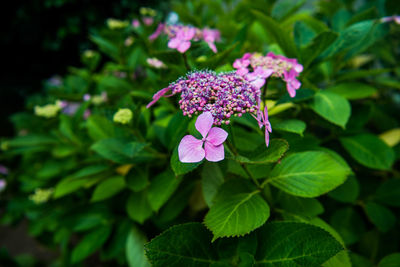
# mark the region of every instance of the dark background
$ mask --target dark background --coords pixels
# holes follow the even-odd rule
[[[14,132],[8,117],[14,113],[23,110],[25,97],[41,91],[43,80],[57,74],[62,75],[66,73],[68,66],[80,66],[80,52],[93,46],[89,41],[88,37],[91,30],[104,26],[107,18],[114,18],[125,19],[139,14],[139,7],[157,7],[157,1],[99,0],[27,0],[23,1],[7,1],[7,7],[3,6],[3,13],[0,19],[2,31],[0,41],[1,60],[0,81],[0,136],[12,136]]]

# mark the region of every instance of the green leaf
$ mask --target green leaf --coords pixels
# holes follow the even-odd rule
[[[94,202],[103,200],[111,197],[119,192],[125,188],[125,182],[124,177],[120,176],[116,176],[108,178],[96,186],[91,198],[91,202]]]
[[[108,166],[102,165],[95,165],[86,167],[79,171],[60,181],[56,186],[54,193],[54,198],[58,198],[73,192],[80,188],[91,181],[94,181],[100,178],[105,174],[108,169]]]
[[[265,224],[258,232],[258,239],[259,241],[256,256],[255,254],[256,266],[319,266],[339,252],[343,250],[342,245],[326,231],[318,227],[306,223],[288,222],[274,222]]]
[[[350,82],[348,83],[341,83],[331,87],[327,88],[326,91],[335,93],[347,99],[353,100],[354,99],[360,99],[369,97],[373,95],[377,92],[377,89],[371,86],[362,83]]]
[[[74,264],[84,259],[95,252],[105,243],[109,236],[111,232],[111,227],[107,226],[102,226],[88,233],[72,251],[71,256],[71,262]]]
[[[355,243],[359,240],[361,236],[365,231],[365,225],[363,220],[357,212],[351,206],[346,208],[338,209],[333,214],[330,220],[330,225],[339,233],[343,240],[346,245],[350,245]]]
[[[344,183],[332,191],[328,193],[329,196],[334,199],[341,202],[348,203],[354,203],[357,199],[358,198],[360,189],[359,188],[359,184],[357,180],[354,176],[350,176]]]
[[[148,199],[152,210],[156,211],[156,212],[160,209],[176,190],[182,180],[181,178],[175,176],[171,170],[167,170],[153,178],[148,189]]]
[[[385,170],[389,170],[393,164],[395,159],[395,155],[393,150],[389,146],[376,136],[369,134],[362,134],[350,137],[339,138],[343,146],[352,157],[359,163],[367,167],[374,169]]]
[[[331,31],[325,31],[316,36],[308,46],[301,50],[301,53],[300,53],[304,67],[306,68],[325,50],[337,39],[338,36],[339,35]]]
[[[192,171],[198,167],[202,162],[202,161],[195,163],[182,163],[179,159],[178,150],[178,146],[176,146],[171,157],[170,163],[171,167],[177,177],[178,176],[183,175]]]
[[[286,140],[282,139],[272,139],[268,147],[264,146],[264,144],[258,147],[256,150],[248,152],[244,152],[239,155],[235,157],[235,160],[240,163],[262,164],[271,163],[275,162],[282,158],[282,157],[289,147],[289,145]]]
[[[400,179],[390,179],[381,184],[378,188],[375,194],[375,198],[374,199],[378,202],[391,206],[399,207],[400,205]]]
[[[139,231],[136,227],[133,227],[129,233],[129,234],[126,241],[126,256],[128,263],[130,267],[150,267],[150,264],[147,259],[145,255],[145,253],[144,246],[147,241],[147,239],[143,233]]]
[[[273,19],[265,15],[261,12],[256,10],[251,10],[251,11],[262,25],[263,25],[265,30],[269,33],[272,38],[274,38],[277,43],[284,52],[286,56],[291,57],[296,57],[297,53],[295,45],[293,40],[289,34],[280,26],[280,24]]]
[[[386,256],[379,262],[378,267],[398,267],[400,262],[400,253],[394,253]]]
[[[231,180],[222,186],[216,197],[215,202],[211,207],[204,220],[205,225],[212,231],[214,236],[212,242],[221,237],[228,237],[245,235],[264,224],[269,217],[270,213],[269,207],[265,200],[260,196],[260,191],[249,185],[247,181],[237,179],[235,180]]]
[[[128,163],[132,163],[134,158],[139,152],[143,150],[146,144],[137,142],[125,142],[119,139],[104,139],[97,142],[91,146],[91,149],[95,151],[103,157],[114,162],[123,164]]]
[[[141,191],[147,187],[150,184],[148,178],[148,172],[145,168],[141,168],[137,166],[130,169],[128,173],[125,177],[126,184],[128,188],[135,192],[137,192]]]
[[[165,134],[165,139],[169,149],[171,150],[178,145],[178,144],[186,132],[189,124],[189,120],[187,117],[183,116],[182,112],[177,112],[172,118],[167,127]]]
[[[112,58],[116,60],[120,59],[119,58],[119,50],[117,46],[108,40],[105,39],[97,35],[91,35],[90,38],[100,49],[103,52]]]
[[[211,234],[201,223],[188,223],[186,224],[173,226],[155,238],[145,245],[146,255],[154,267],[182,266],[203,267],[218,263],[216,254],[216,250],[210,242],[211,238]]]
[[[273,129],[279,131],[289,132],[298,134],[302,136],[303,136],[303,133],[306,128],[306,124],[303,121],[294,119],[289,119],[291,120],[287,120],[283,121],[273,124]]]
[[[384,206],[382,206],[373,202],[367,202],[364,208],[367,215],[371,221],[380,231],[385,232],[389,231],[395,225],[396,219],[395,215],[387,208]]]
[[[223,184],[224,180],[223,174],[217,163],[215,163],[207,162],[203,167],[201,174],[202,179],[201,180],[203,196],[205,201],[209,207],[213,204],[213,199],[217,193],[219,187]]]
[[[314,99],[310,106],[314,111],[322,117],[330,122],[339,126],[345,128],[347,122],[351,114],[351,108],[350,104],[347,99],[341,96],[331,92],[327,91],[320,91],[315,94]]]
[[[110,121],[105,117],[100,116],[96,115],[92,115],[87,119],[86,126],[89,135],[93,140],[97,141],[103,139],[110,138],[114,136],[113,123]]]
[[[324,208],[321,203],[317,200],[312,198],[305,198],[297,197],[281,192],[281,195],[279,197],[279,202],[282,208],[286,211],[290,213],[302,216],[311,218],[323,213],[324,212]]]
[[[280,164],[277,164],[272,171],[269,177],[263,184],[270,183],[274,186],[292,195],[303,197],[316,197],[328,192],[343,183],[350,172],[350,168],[345,166],[337,161],[332,156],[325,152],[315,151],[306,151],[308,152],[295,153],[283,159]]]
[[[141,192],[132,192],[129,197],[126,203],[126,210],[130,218],[135,221],[141,224],[146,220],[152,215],[152,211],[150,205],[150,204],[147,198],[147,194],[146,190]]]

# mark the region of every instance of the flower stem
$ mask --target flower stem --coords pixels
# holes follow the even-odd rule
[[[262,94],[264,102],[266,100],[267,88],[268,83],[269,79],[270,78],[267,78],[265,83],[263,87],[263,94]]]
[[[188,71],[190,71],[191,70],[189,65],[188,62],[188,61],[186,53],[183,53],[182,55],[183,57],[185,66]]]

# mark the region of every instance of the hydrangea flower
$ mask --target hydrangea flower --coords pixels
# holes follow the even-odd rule
[[[8,168],[3,165],[0,165],[0,174],[4,175],[8,175],[9,171],[8,172]]]
[[[398,15],[394,15],[392,16],[382,17],[381,20],[382,24],[383,23],[394,21],[395,23],[400,25],[400,16]]]
[[[271,125],[268,118],[268,113],[267,106],[265,106],[264,111],[264,113],[259,110],[258,109],[257,116],[256,118],[253,114],[253,116],[257,121],[260,128],[265,127],[265,141],[267,148],[269,145],[269,133],[272,133],[272,130]]]
[[[226,131],[220,128],[216,127],[212,127],[214,121],[211,112],[205,112],[198,116],[196,121],[195,126],[202,136],[202,139],[200,140],[191,135],[187,135],[183,137],[178,147],[178,153],[180,161],[186,163],[192,163],[199,162],[205,158],[209,161],[215,162],[220,161],[224,159],[224,148],[223,143],[226,139],[228,135]]]
[[[269,77],[269,76],[276,77],[283,79],[286,83],[287,91],[292,98],[296,95],[296,90],[300,88],[301,83],[296,79],[303,70],[303,66],[298,63],[296,59],[291,59],[280,55],[276,55],[271,52],[269,52],[266,56],[256,53],[251,54],[247,53],[240,59],[235,60],[233,67],[237,69],[236,73],[241,76],[250,81],[259,88],[265,83],[265,79]],[[250,67],[252,68],[253,72],[250,72]]]
[[[191,41],[195,41],[204,40],[208,45],[213,52],[216,53],[217,49],[214,43],[220,41],[220,33],[218,30],[206,28],[204,29],[200,29],[192,26],[176,25],[167,25],[161,22],[156,29],[154,33],[149,36],[149,40],[153,41],[154,40],[163,33],[167,35],[169,39],[168,46],[170,48],[177,49],[180,53],[184,53],[189,49],[191,45]]]
[[[5,190],[7,184],[5,179],[0,179],[0,191],[1,193],[4,189]]]
[[[192,72],[161,90],[154,95],[152,101],[146,106],[148,108],[158,101],[161,97],[168,97],[180,93],[181,95],[179,102],[180,108],[183,112],[183,115],[190,117],[203,112],[210,112],[214,119],[214,125],[229,124],[229,121],[232,116],[241,116],[245,113],[256,113],[260,102],[260,90],[255,87],[248,81],[233,72],[217,74],[211,71],[199,71]],[[169,95],[166,94],[170,91]]]

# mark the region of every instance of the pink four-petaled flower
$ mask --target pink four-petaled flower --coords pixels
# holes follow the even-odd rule
[[[191,41],[194,37],[196,32],[195,28],[189,27],[180,28],[175,37],[171,39],[168,43],[168,47],[171,48],[177,49],[180,53],[184,53],[185,52],[189,49],[191,45]]]
[[[216,127],[212,127],[214,119],[211,112],[203,112],[197,119],[195,126],[197,130],[201,133],[202,139],[200,140],[191,135],[187,135],[183,137],[178,147],[178,153],[180,161],[186,163],[192,163],[199,162],[205,158],[209,161],[215,162],[220,161],[224,159],[224,148],[223,143],[226,139],[228,135],[226,131],[220,128]]]
[[[267,148],[269,145],[269,133],[273,132],[272,131],[271,125],[268,118],[268,113],[267,106],[266,105],[264,109],[264,113],[260,110],[258,110],[256,118],[254,115],[252,115],[257,121],[260,128],[261,129],[264,125],[265,129],[265,141]]]

